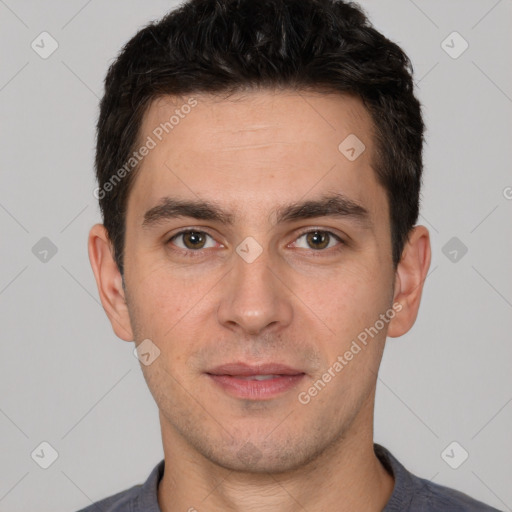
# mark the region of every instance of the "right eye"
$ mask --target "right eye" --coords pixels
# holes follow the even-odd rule
[[[172,236],[168,241],[183,251],[191,252],[189,251],[195,252],[201,249],[210,248],[215,247],[215,241],[209,234],[203,231],[187,229],[179,232]],[[208,238],[212,239],[208,246]]]

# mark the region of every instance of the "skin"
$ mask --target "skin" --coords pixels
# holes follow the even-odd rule
[[[150,339],[160,350],[160,356],[142,370],[159,410],[166,466],[157,492],[161,511],[291,511],[300,510],[381,511],[391,496],[394,482],[373,452],[373,414],[377,374],[386,338],[404,335],[415,322],[431,256],[428,230],[423,225],[413,228],[396,272],[392,266],[389,212],[385,191],[375,180],[373,122],[359,99],[346,95],[259,90],[225,99],[196,95],[197,105],[143,160],[128,201],[125,249],[125,289],[114,261],[104,226],[94,225],[89,234],[89,255],[101,299],[116,335],[126,341]],[[282,363],[307,373],[298,386],[270,400],[240,399],[227,394],[204,373],[210,368],[233,361]],[[289,203],[314,199],[338,191],[369,210],[371,226],[368,230],[350,219],[327,216],[277,223],[274,210]],[[167,220],[146,230],[142,228],[143,215],[166,195],[181,199],[212,201],[235,216],[233,225],[184,217]],[[395,304],[402,308],[307,405],[298,400],[299,393],[307,391],[350,346],[357,336]],[[139,137],[142,142],[187,99],[164,97],[153,102],[146,113]],[[337,147],[349,134],[355,134],[367,147],[355,161],[348,160]],[[234,250],[249,235],[262,247],[262,254],[249,264]],[[170,238],[185,227],[208,233],[204,249],[189,249],[186,237]],[[314,228],[340,236],[346,243],[330,238],[328,248],[301,235]],[[250,448],[251,457],[239,456]]]

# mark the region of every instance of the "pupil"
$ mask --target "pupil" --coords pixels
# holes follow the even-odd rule
[[[198,248],[199,244],[203,241],[203,245],[204,243],[204,238],[200,233],[191,231],[185,235],[185,244],[190,248]]]
[[[326,242],[328,238],[325,233],[319,232],[320,231],[315,231],[313,232],[308,234],[308,243],[315,245],[314,249],[321,249],[327,246],[328,245]]]

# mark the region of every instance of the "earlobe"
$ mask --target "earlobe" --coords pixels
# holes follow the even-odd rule
[[[112,254],[110,241],[105,228],[103,224],[95,224],[89,232],[88,245],[89,258],[96,282],[102,305],[112,325],[113,330],[118,337],[126,341],[133,341],[133,337],[127,305],[126,306],[125,293],[122,284],[122,277],[116,264]]]
[[[393,303],[400,303],[401,308],[399,312],[390,322],[387,335],[391,337],[398,337],[409,331],[417,318],[423,288],[431,260],[431,251],[429,233],[425,226],[415,226],[411,231],[407,242],[402,253],[402,257],[398,265],[396,272],[394,296]]]

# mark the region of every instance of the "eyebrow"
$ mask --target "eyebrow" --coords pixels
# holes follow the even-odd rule
[[[277,223],[281,223],[320,217],[346,218],[364,228],[370,229],[372,224],[369,212],[365,207],[342,194],[337,193],[322,196],[318,199],[292,203],[279,207],[272,212],[275,216]],[[228,225],[233,225],[235,220],[234,214],[209,201],[197,200],[182,200],[170,197],[163,197],[158,204],[145,212],[142,227],[147,229],[171,219],[183,217],[193,218],[199,220],[206,220]]]

